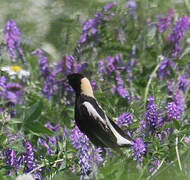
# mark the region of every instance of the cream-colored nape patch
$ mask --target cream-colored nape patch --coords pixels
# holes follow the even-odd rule
[[[93,92],[92,87],[89,80],[85,77],[86,78],[82,78],[81,81],[81,93],[88,96],[94,97],[94,96]]]

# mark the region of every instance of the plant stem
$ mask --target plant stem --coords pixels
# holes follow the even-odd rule
[[[146,180],[150,180],[150,178],[154,176],[158,171],[161,167],[165,159],[166,158],[162,159],[161,163],[159,165],[153,172]]]
[[[37,167],[28,173],[31,174],[36,171],[43,167],[48,166],[46,165],[56,164],[56,163],[64,161],[64,159],[58,159],[60,160],[55,160],[57,161],[50,163],[52,162],[48,163],[44,163],[41,165]]]
[[[176,146],[175,146],[177,158],[180,171],[182,171],[182,167],[180,158],[178,148],[178,137],[176,137]]]
[[[156,77],[156,73],[159,67],[160,67],[160,63],[159,62],[151,74],[147,84],[146,87],[144,97],[144,102],[146,105],[148,93],[150,88],[150,84],[151,84],[153,78]]]

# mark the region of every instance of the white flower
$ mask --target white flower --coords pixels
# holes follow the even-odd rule
[[[35,180],[34,176],[30,174],[22,174],[24,175],[20,175],[15,179],[18,180]]]
[[[7,66],[1,67],[1,71],[5,72],[9,74],[11,79],[15,79],[15,77],[19,77],[17,78],[21,79],[30,75],[30,72],[29,72],[25,70],[21,69],[21,67],[17,65],[12,65],[14,66]]]

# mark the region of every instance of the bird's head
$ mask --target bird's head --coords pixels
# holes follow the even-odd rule
[[[71,74],[67,76],[69,83],[73,89],[74,89],[77,95],[83,94],[89,96],[94,97],[92,87],[89,80],[82,74],[78,73],[75,73]]]

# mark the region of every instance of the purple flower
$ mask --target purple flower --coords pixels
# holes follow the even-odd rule
[[[168,115],[169,120],[173,118],[174,119],[180,119],[180,115],[181,113],[179,107],[177,106],[175,102],[169,102],[166,107],[167,113],[167,117]]]
[[[188,136],[184,138],[184,141],[188,144],[190,145],[190,136]]]
[[[128,125],[132,123],[133,117],[130,113],[124,112],[125,113],[121,113],[119,116],[117,123],[119,125],[126,125],[124,124]]]
[[[147,101],[148,101],[147,106],[147,111],[145,112],[147,123],[148,121],[150,128],[149,126],[149,130],[152,132],[154,131],[157,124],[157,112],[156,107],[154,103],[154,97],[152,96],[150,96]]]
[[[166,16],[159,15],[161,14],[157,15],[158,23],[156,24],[160,32],[163,32],[167,30],[171,23],[173,17],[175,13],[175,10],[174,9],[170,9],[170,11],[169,9]]]
[[[40,148],[40,146],[44,146],[45,147],[47,151],[46,150],[46,154],[54,154],[56,150],[55,147],[56,149],[58,138],[57,136],[53,136],[51,137],[47,135],[43,135],[45,136],[42,138],[38,138],[38,142],[37,143],[38,148]],[[53,131],[57,131],[59,128],[60,126],[61,125],[57,124],[54,126],[49,122],[44,125],[44,126],[48,128]]]
[[[13,150],[9,148],[6,148],[5,152],[4,150],[4,156],[6,157],[5,160],[5,164],[7,165],[11,165],[9,166],[15,167],[16,165],[16,151]]]
[[[133,160],[137,161],[141,161],[139,162],[143,161],[143,155],[145,154],[146,148],[144,143],[142,139],[143,138],[136,138],[136,140],[134,141],[132,146],[131,147],[133,151]]]
[[[21,97],[22,93],[21,88],[23,87],[18,83],[14,82],[10,82],[6,83],[6,78],[3,76],[1,76],[0,79],[0,97],[7,101],[9,103],[6,105],[15,105],[19,102],[21,101]]]
[[[167,39],[172,43],[174,48],[173,49],[172,56],[175,58],[180,52],[181,54],[181,49],[182,49],[179,45],[180,41],[185,34],[185,31],[187,31],[189,27],[190,23],[190,18],[188,16],[184,15],[182,17],[178,18],[178,19],[173,28],[173,30],[171,34],[169,35]]]
[[[82,31],[79,42],[80,43],[82,44],[86,42],[88,37],[97,37],[98,29],[98,27],[100,23],[103,16],[104,15],[100,12],[97,12],[95,15],[95,17],[87,20],[83,23]]]
[[[23,146],[25,147],[26,151],[24,154],[23,158],[25,166],[25,168],[24,172],[27,173],[31,171],[37,167],[38,166],[35,162],[33,148],[31,144],[30,145],[29,141],[25,140],[23,140]],[[41,169],[38,170],[33,173],[36,175],[38,175],[39,179],[41,179],[40,176],[40,171]]]
[[[56,67],[56,75],[62,72],[66,73],[64,74],[67,75],[73,72],[76,73],[81,71],[87,64],[86,62],[78,63],[76,61],[74,57],[70,54],[69,54],[65,56],[63,56],[63,57],[58,63]]]
[[[116,5],[116,0],[115,0],[111,3],[109,3],[105,4],[104,9],[104,11],[107,11],[111,8]]]
[[[0,76],[0,97],[4,96],[4,93],[6,89],[6,80],[5,76]]]
[[[39,59],[38,58],[38,62],[40,70],[41,75],[44,79],[43,84],[42,93],[49,99],[52,94],[56,91],[57,87],[55,81],[56,72],[54,72],[53,68],[50,67],[48,63],[48,59],[47,57],[43,55],[43,51],[41,49],[37,48],[36,50],[32,52],[33,55],[37,55]]]
[[[98,61],[98,67],[99,77],[100,81],[103,81],[104,79],[103,74],[107,72],[106,71],[104,64],[105,64],[104,59],[102,59]]]
[[[115,71],[115,78],[117,87],[117,91],[119,95],[123,98],[125,98],[129,96],[129,93],[128,92],[124,87],[123,81],[120,75],[120,72],[119,71]]]
[[[172,70],[175,65],[175,63],[167,58],[168,57],[164,57],[160,63],[160,66],[158,70],[158,76],[160,79],[164,79],[165,78],[169,75],[171,74],[171,68]]]
[[[152,173],[160,164],[160,160],[154,159],[153,161],[152,159],[151,166],[147,167],[149,168],[149,172]]]
[[[185,92],[187,87],[189,86],[189,80],[187,79],[187,75],[186,74],[182,74],[178,77],[178,80],[177,84],[178,88],[179,89],[183,90]]]
[[[85,175],[89,174],[92,170],[93,161],[94,157],[94,152],[96,155],[96,159],[97,163],[101,163],[103,160],[101,156],[101,154],[102,150],[100,148],[96,148],[93,153],[93,151],[92,148],[90,146],[88,137],[81,132],[77,126],[76,126],[71,130],[70,134],[70,138],[73,146],[77,149],[79,149],[78,157],[79,159],[79,166],[80,164],[82,174]]]
[[[19,28],[17,26],[16,22],[14,20],[10,19],[11,20],[8,20],[4,27],[3,32],[5,40],[6,45],[6,49],[7,49],[10,56],[11,57],[17,59],[18,59],[18,57],[15,51],[17,51],[22,58],[25,63],[25,59],[24,54],[20,46],[20,38],[21,34]]]
[[[178,108],[178,109],[182,115],[183,113],[184,115],[184,106],[185,102],[183,101],[185,101],[183,96],[181,92],[177,89],[174,94],[173,99]]]
[[[134,0],[130,0],[126,2],[126,7],[129,8],[130,12],[130,13],[134,19],[137,19],[137,16],[135,10],[137,7],[136,1]]]
[[[58,131],[60,127],[60,124],[57,124],[54,126],[49,122],[45,124],[45,128],[46,127],[53,131]]]

